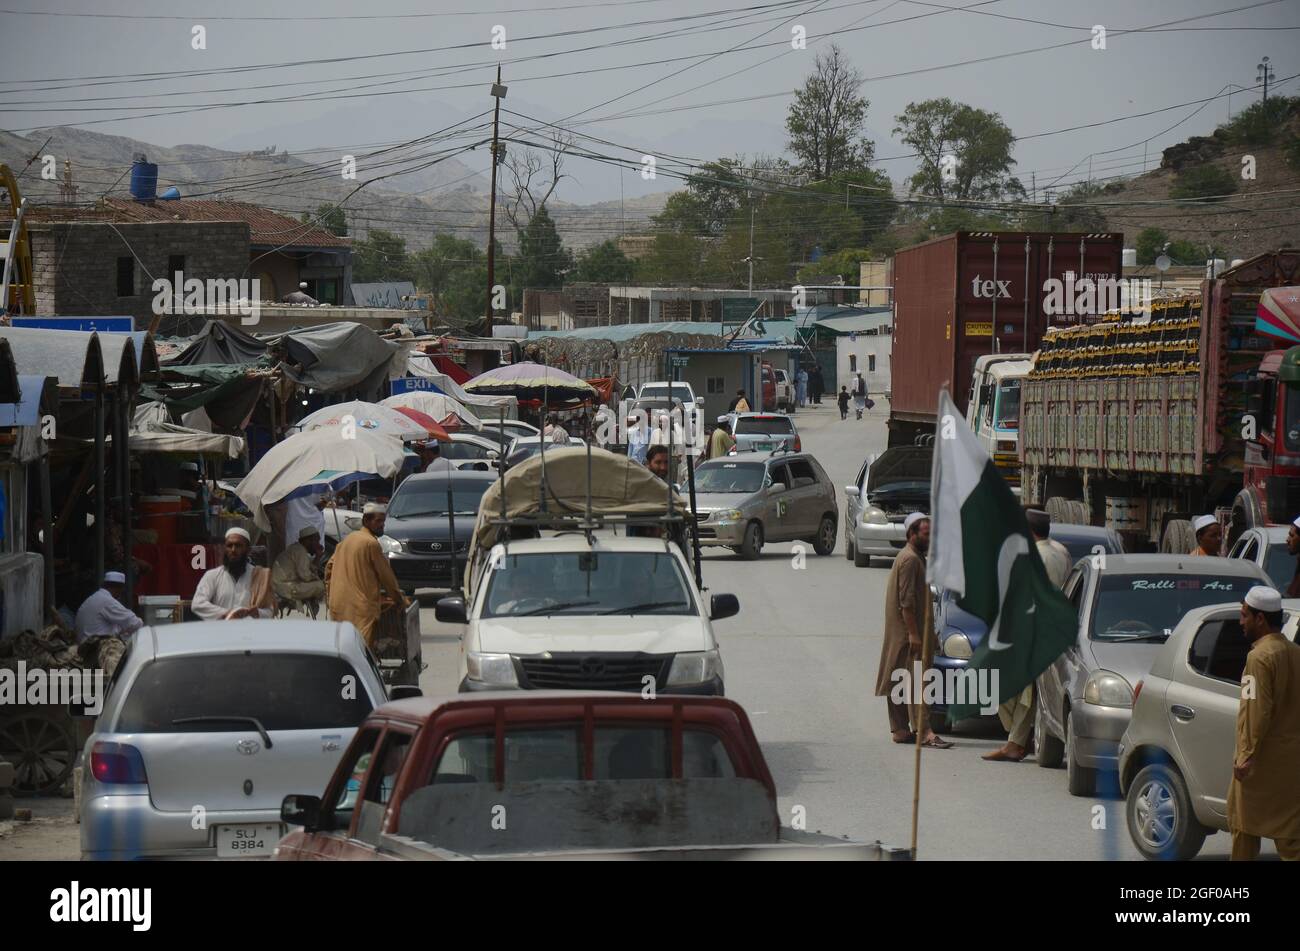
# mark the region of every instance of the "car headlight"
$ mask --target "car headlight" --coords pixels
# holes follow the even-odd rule
[[[888,517],[884,511],[878,507],[874,506],[868,506],[863,510],[862,517],[862,521],[867,524],[880,525],[889,523]]]
[[[483,683],[505,686],[517,686],[518,682],[512,656],[508,654],[498,653],[483,653],[470,651],[466,654],[468,679]]]
[[[1133,691],[1131,685],[1121,675],[1105,670],[1098,670],[1091,673],[1085,684],[1083,695],[1085,702],[1096,705],[1115,707],[1131,707],[1133,703]]]
[[[379,538],[380,547],[382,552],[386,554],[400,553],[405,551],[405,543],[390,536],[384,535]]]
[[[680,653],[675,656],[669,674],[667,686],[702,684],[723,676],[723,668],[719,651],[711,650],[700,652]]]
[[[942,652],[945,656],[956,659],[970,659],[973,655],[973,650],[969,639],[964,633],[954,632],[945,638],[942,645]]]
[[[737,521],[743,518],[741,511],[735,509],[729,510],[720,510],[713,513],[713,520],[719,522]]]

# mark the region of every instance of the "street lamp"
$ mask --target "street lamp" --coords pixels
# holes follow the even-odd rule
[[[1259,64],[1257,64],[1257,84],[1262,82],[1263,92],[1263,101],[1267,102],[1268,84],[1276,79],[1275,74],[1269,64],[1270,60],[1268,56],[1264,56]]]

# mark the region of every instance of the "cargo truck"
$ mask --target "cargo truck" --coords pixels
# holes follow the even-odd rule
[[[1286,249],[1257,256],[1203,282],[1200,293],[1155,301],[1149,319],[1126,319],[1052,331],[1047,336],[1022,387],[1021,457],[1024,501],[1044,505],[1058,520],[1105,526],[1123,534],[1128,551],[1153,546],[1166,553],[1188,553],[1195,545],[1190,519],[1201,514],[1216,514],[1226,527],[1224,551],[1249,527],[1288,523],[1300,513],[1300,347],[1286,349],[1281,339],[1256,330],[1256,313],[1264,290],[1300,284],[1300,250]]]
[[[972,385],[977,360],[987,354],[1024,357],[1036,349],[1050,323],[1069,323],[1081,319],[1073,315],[1049,314],[1050,282],[1118,279],[1122,265],[1122,234],[994,232],[958,232],[898,251],[894,260],[894,321],[889,446],[910,445],[933,434],[939,389],[946,387],[962,412],[967,412]]]

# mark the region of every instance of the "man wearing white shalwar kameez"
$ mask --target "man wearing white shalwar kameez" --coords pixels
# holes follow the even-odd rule
[[[226,553],[222,565],[206,572],[201,578],[190,607],[196,615],[204,620],[236,619],[249,617],[270,618],[273,614],[269,570],[247,563],[250,540],[248,532],[241,528],[231,528],[226,535]]]

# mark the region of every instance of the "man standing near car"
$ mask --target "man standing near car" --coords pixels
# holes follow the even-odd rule
[[[1222,528],[1216,518],[1212,515],[1203,515],[1196,518],[1192,524],[1195,532],[1196,546],[1188,555],[1192,556],[1199,556],[1212,557],[1220,555],[1222,540]]]
[[[325,584],[330,620],[351,622],[361,634],[368,647],[372,647],[383,611],[398,608],[404,609],[407,603],[392,568],[379,543],[379,538],[383,536],[386,519],[386,506],[370,503],[363,508],[362,528],[351,533],[340,542],[326,567]]]
[[[926,723],[920,723],[921,706],[908,702],[922,686],[916,680],[920,671],[925,638],[934,642],[933,608],[926,576],[926,562],[930,533],[930,518],[922,512],[912,512],[905,520],[906,545],[897,557],[886,583],[885,624],[875,694],[887,698],[889,723],[894,743],[915,743],[917,738],[916,730],[921,730],[924,737],[920,745],[943,749],[950,748],[953,744],[936,735]],[[909,686],[904,702],[895,701],[896,670],[904,672],[903,683]]]
[[[1232,838],[1231,860],[1250,861],[1258,858],[1261,838],[1272,838],[1283,861],[1300,861],[1300,779],[1296,770],[1300,761],[1300,648],[1280,634],[1283,617],[1281,594],[1269,586],[1255,586],[1247,592],[1239,614],[1243,634],[1251,643],[1242,678],[1242,692],[1237,715],[1233,773],[1227,798],[1228,823]]]
[[[1300,597],[1300,516],[1292,522],[1286,541],[1287,550],[1293,556],[1297,557],[1296,570],[1286,589],[1284,596],[1288,598]]]
[[[999,705],[998,716],[1002,725],[1008,732],[1008,740],[1002,747],[982,756],[984,760],[1018,762],[1024,759],[1028,751],[1028,740],[1035,716],[1035,685],[1031,682],[1015,697]],[[1026,519],[1048,577],[1056,588],[1062,588],[1070,572],[1071,560],[1068,549],[1063,545],[1049,538],[1051,519],[1046,511],[1026,507]]]

